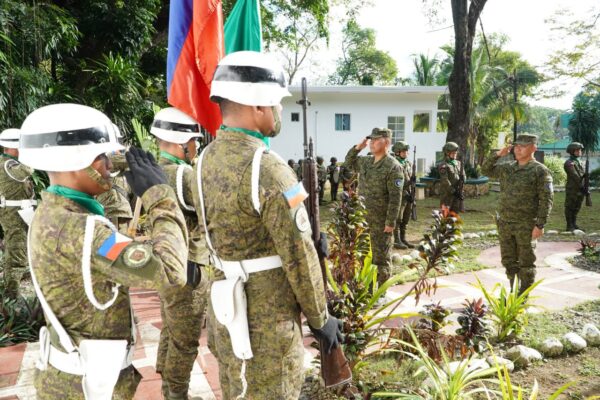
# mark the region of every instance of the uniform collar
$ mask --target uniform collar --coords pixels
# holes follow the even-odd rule
[[[260,132],[243,128],[235,127],[229,127],[225,125],[221,125],[220,130],[223,131],[235,132],[242,133],[249,136],[259,139],[266,145],[267,149],[270,149],[270,137],[265,136],[261,133]]]
[[[2,153],[2,156],[18,161],[18,158],[13,156],[6,153]]]
[[[90,195],[71,188],[66,187],[59,185],[51,185],[45,191],[53,194],[70,200],[78,204],[84,208],[89,212],[93,214],[104,216],[104,208],[94,197]]]
[[[167,152],[161,150],[160,153],[160,157],[167,160],[172,162],[178,165],[189,165],[189,163],[188,162],[173,155]]]

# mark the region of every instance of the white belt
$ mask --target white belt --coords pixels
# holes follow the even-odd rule
[[[81,360],[77,352],[67,353],[61,351],[50,344],[50,348],[48,362],[55,368],[63,372],[74,375],[84,375],[83,368],[81,364]],[[122,370],[128,367],[132,364],[134,350],[134,346],[132,345],[129,349],[121,367]]]
[[[283,265],[281,257],[277,255],[269,256],[260,258],[237,261],[229,261],[223,260],[213,254],[213,256],[216,268],[224,272],[228,278],[231,276],[240,276],[244,282],[247,280],[249,274],[273,269],[281,267]]]
[[[0,197],[0,206],[1,208],[10,207],[19,207],[23,209],[31,207],[37,205],[37,201],[32,199],[22,200],[7,200],[3,197]]]

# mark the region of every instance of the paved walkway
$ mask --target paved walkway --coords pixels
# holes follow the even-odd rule
[[[586,271],[573,267],[564,259],[575,254],[578,244],[573,242],[540,242],[536,251],[538,258],[538,278],[543,278],[544,282],[535,290],[537,308],[541,310],[554,310],[572,306],[582,302],[600,298],[600,274]],[[134,360],[134,364],[143,375],[143,380],[138,389],[135,399],[142,400],[157,400],[162,399],[160,392],[161,380],[154,367],[160,330],[162,326],[159,309],[159,299],[154,291],[132,290],[132,299],[135,313],[138,319],[138,336]],[[458,310],[466,298],[481,298],[480,292],[472,286],[476,274],[486,287],[491,288],[497,283],[509,284],[500,265],[499,248],[494,247],[482,252],[478,261],[493,268],[472,273],[464,273],[438,278],[440,287],[434,295],[422,298],[419,305],[415,307],[414,298],[408,298],[399,309],[400,312],[412,312],[433,301],[438,302],[454,310]],[[0,400],[17,399],[24,400],[35,399],[35,393],[32,384],[34,365],[38,349],[38,343],[30,343],[6,348],[0,348]],[[206,346],[206,336],[203,334],[200,340],[200,352],[192,373],[191,388],[192,398],[196,400],[216,400],[221,398],[218,382],[217,362]],[[305,364],[308,369],[316,351],[309,346],[312,341],[305,326]],[[401,296],[412,285],[409,283],[391,288],[387,295],[393,297]]]

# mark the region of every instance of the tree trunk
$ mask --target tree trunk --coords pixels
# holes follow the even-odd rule
[[[476,24],[480,14],[487,0],[471,0],[468,6],[468,0],[451,0],[455,37],[454,66],[448,82],[450,97],[450,109],[448,127],[447,141],[452,141],[458,144],[463,155],[466,150],[469,132],[470,120],[471,87],[470,78],[473,41],[476,31]]]

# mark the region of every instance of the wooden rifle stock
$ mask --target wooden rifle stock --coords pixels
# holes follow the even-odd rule
[[[464,192],[465,176],[464,161],[464,157],[461,162],[461,166],[460,177],[457,186],[457,197],[459,201],[458,212],[462,213],[465,212],[464,199],[465,195]]]
[[[297,103],[302,106],[303,114],[304,145],[303,178],[303,184],[308,194],[308,197],[305,202],[312,230],[312,237],[318,256],[323,278],[325,293],[327,296],[327,267],[325,263],[325,254],[322,253],[320,244],[321,240],[319,213],[318,181],[316,164],[313,150],[312,137],[309,144],[307,128],[306,111],[307,107],[310,103],[307,98],[306,78],[302,78],[302,99]],[[342,349],[341,345],[334,349],[328,354],[325,350],[325,344],[320,341],[321,372],[325,387],[333,387],[347,383],[352,380],[352,372]]]

